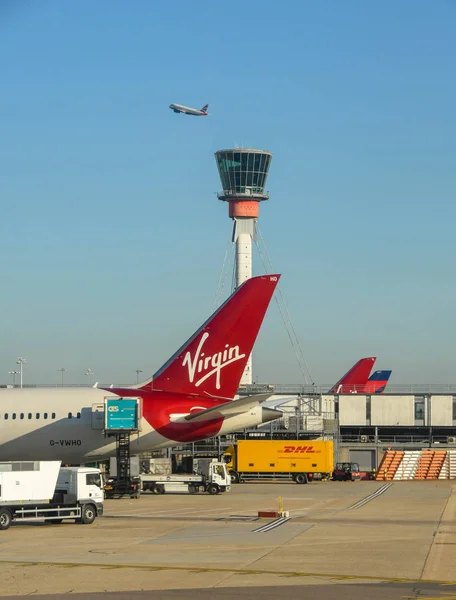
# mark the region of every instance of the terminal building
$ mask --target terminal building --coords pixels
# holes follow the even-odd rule
[[[296,439],[300,440],[323,439],[333,439],[336,461],[358,462],[362,471],[371,472],[378,470],[387,451],[414,452],[432,449],[436,451],[446,450],[453,455],[456,469],[456,390],[447,389],[445,393],[414,393],[366,395],[360,394],[339,395],[299,393],[295,395],[285,391],[277,393],[281,386],[276,386],[270,401],[281,403],[278,407],[284,413],[283,417],[255,429],[249,429],[227,436],[174,449],[174,453],[199,455],[212,451],[219,454],[237,439]],[[244,387],[239,393],[246,395],[268,390],[273,386],[265,386],[261,389],[253,385]]]

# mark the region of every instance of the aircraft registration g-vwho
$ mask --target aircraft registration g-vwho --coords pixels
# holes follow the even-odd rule
[[[196,116],[207,116],[207,110],[209,105],[207,104],[203,106],[200,110],[193,108],[177,104],[172,104],[168,107],[176,113],[181,113]]]
[[[0,390],[0,461],[55,460],[78,463],[104,459],[115,454],[116,446],[112,437],[104,437],[104,412],[106,398],[139,398],[141,410],[139,432],[132,435],[130,447],[132,454],[199,440],[256,426],[281,417],[282,412],[260,406],[271,394],[256,395],[233,400],[280,275],[268,275],[253,278],[242,284],[226,301],[149,380],[131,387],[102,389],[92,388],[24,388]]]

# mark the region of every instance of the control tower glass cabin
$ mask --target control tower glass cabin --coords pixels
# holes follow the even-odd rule
[[[222,193],[218,194],[218,199],[230,202],[253,200],[257,202],[268,199],[269,195],[264,191],[272,155],[269,151],[251,149],[229,149],[227,150],[221,150],[215,153],[216,160],[222,185]]]

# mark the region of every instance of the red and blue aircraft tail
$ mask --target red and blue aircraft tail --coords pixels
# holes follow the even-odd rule
[[[379,370],[374,372],[368,380],[366,384],[366,393],[381,394],[384,392],[392,372],[392,370]]]

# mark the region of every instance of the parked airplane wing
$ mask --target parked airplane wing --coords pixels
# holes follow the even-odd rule
[[[251,408],[255,407],[264,402],[274,394],[271,393],[269,394],[261,394],[245,397],[235,400],[210,408],[196,412],[185,417],[186,422],[187,421],[197,422],[223,418],[229,418],[244,413]]]

